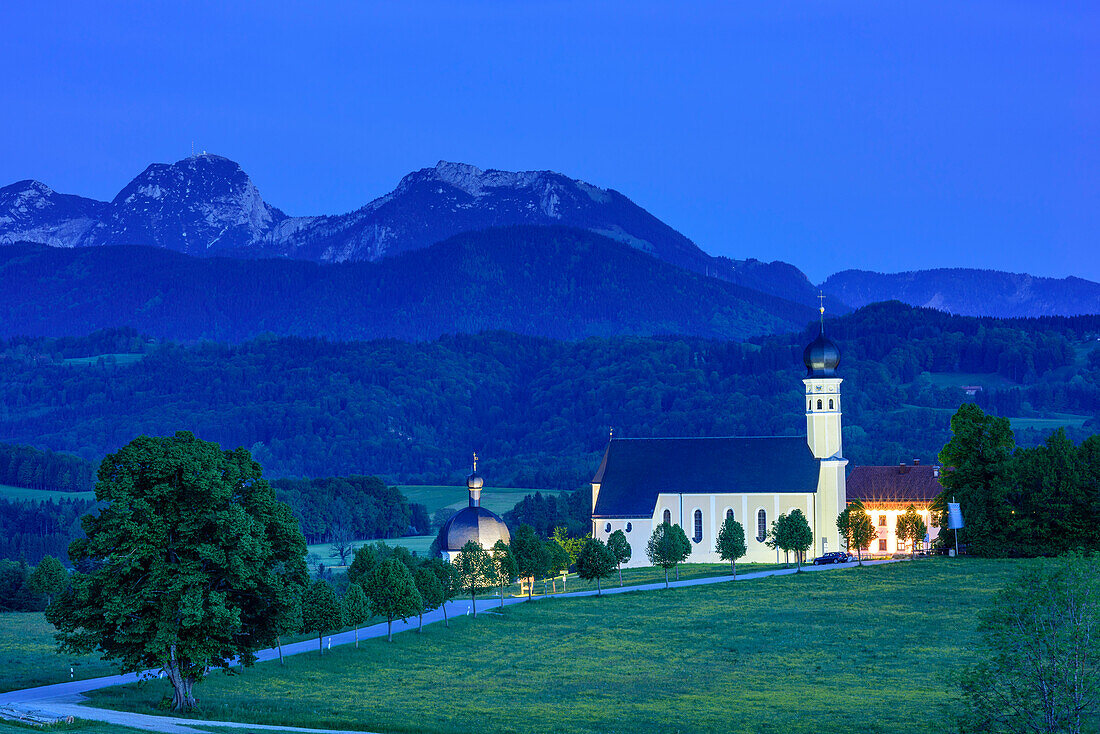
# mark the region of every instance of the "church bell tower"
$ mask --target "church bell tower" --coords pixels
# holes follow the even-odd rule
[[[808,446],[814,457],[820,460],[820,473],[814,508],[815,548],[818,553],[842,550],[842,541],[836,528],[835,519],[846,505],[846,483],[845,468],[848,462],[843,456],[841,419],[842,413],[840,386],[842,381],[835,373],[840,361],[840,352],[834,343],[824,335],[823,304],[820,309],[821,325],[819,334],[806,348],[803,355],[807,373],[804,379]]]
[[[803,356],[808,375],[803,380],[805,390],[808,445],[814,456],[819,459],[838,458],[843,457],[841,425],[841,400],[840,387],[842,379],[836,376],[836,369],[840,361],[840,353],[835,344],[824,335],[823,317],[824,309],[823,305],[820,310],[822,315],[821,332],[806,348]]]

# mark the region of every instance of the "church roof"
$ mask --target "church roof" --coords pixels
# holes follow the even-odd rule
[[[856,466],[846,480],[846,493],[848,501],[857,500],[867,503],[879,502],[902,503],[930,503],[944,490],[938,478],[940,467],[917,464],[913,465],[883,466]]]
[[[614,438],[609,442],[599,469],[592,481],[601,485],[592,517],[650,517],[653,513],[660,493],[702,494],[719,493],[808,493],[817,491],[821,463],[811,453],[805,437],[788,437],[646,438],[642,439]]]

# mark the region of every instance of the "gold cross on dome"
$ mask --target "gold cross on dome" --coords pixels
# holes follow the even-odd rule
[[[819,310],[822,316],[825,310],[823,304],[824,298],[823,291],[819,291]]]
[[[477,469],[478,456],[477,452],[473,452],[473,469],[475,473]]]

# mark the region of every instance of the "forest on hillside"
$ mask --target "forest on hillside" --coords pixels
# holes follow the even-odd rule
[[[473,333],[493,329],[565,339],[617,334],[689,334],[730,340],[789,330],[812,316],[811,308],[748,288],[687,271],[613,240],[587,231],[556,227],[507,227],[460,234],[427,248],[372,262],[324,264],[282,259],[245,260],[193,257],[152,247],[114,246],[68,249],[25,244],[0,247],[0,268],[6,288],[0,290],[0,335],[69,336],[107,327],[132,326],[154,338],[181,341],[209,339],[233,343],[270,334],[339,339],[434,339],[445,333]]]
[[[91,344],[130,344],[134,353],[91,358],[78,339],[13,338],[0,342],[0,440],[71,452],[93,462],[140,434],[165,435],[183,428],[228,447],[248,447],[273,478],[364,474],[407,483],[458,483],[473,449],[481,454],[483,473],[496,485],[575,489],[592,476],[612,425],[620,436],[797,435],[803,432],[801,351],[818,326],[800,333],[758,338],[741,343],[692,337],[612,337],[570,342],[498,332],[444,337],[428,342],[331,342],[319,339],[266,337],[235,345],[208,343],[185,345],[101,332],[88,337]],[[1053,427],[1045,423],[1070,413],[1070,436],[1095,432],[1100,406],[1100,354],[1095,349],[1100,317],[1005,320],[966,318],[887,302],[827,322],[827,330],[840,346],[845,408],[845,452],[854,464],[892,463],[917,457],[931,461],[947,439],[950,415],[961,402],[973,400],[990,412],[1021,419],[1016,438],[1023,445],[1038,443]],[[983,389],[968,397],[958,386],[976,381]]]

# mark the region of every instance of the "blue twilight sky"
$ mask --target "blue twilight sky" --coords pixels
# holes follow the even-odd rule
[[[652,3],[648,2],[233,3],[167,3],[143,1],[130,3],[5,3],[0,21],[0,184],[34,177],[63,192],[108,199],[149,163],[178,161],[195,146],[239,161],[271,203],[294,215],[344,212],[389,191],[404,174],[443,159],[502,169],[549,169],[619,190],[714,254],[792,261],[816,281],[845,267],[888,271],[945,266],[974,266],[1100,280],[1100,4],[1092,2],[809,2]]]

